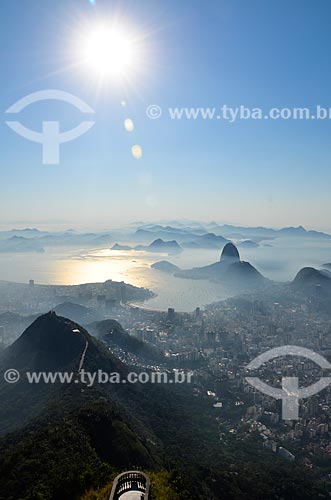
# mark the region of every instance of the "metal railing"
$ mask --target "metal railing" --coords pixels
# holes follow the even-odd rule
[[[149,477],[145,474],[139,471],[128,471],[119,475],[115,478],[109,500],[119,500],[121,496],[125,493],[129,491],[136,491],[142,493],[141,499],[146,500],[150,500],[150,481]]]

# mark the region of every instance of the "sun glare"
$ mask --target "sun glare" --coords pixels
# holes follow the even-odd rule
[[[98,26],[84,37],[80,44],[81,59],[85,66],[98,77],[107,78],[116,78],[127,77],[134,68],[135,63],[137,60],[137,49],[133,39],[128,32],[117,27]]]

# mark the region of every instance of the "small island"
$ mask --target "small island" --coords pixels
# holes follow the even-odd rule
[[[160,261],[155,263],[150,267],[152,268],[169,274],[173,274],[179,271],[180,269],[179,267],[167,261]]]

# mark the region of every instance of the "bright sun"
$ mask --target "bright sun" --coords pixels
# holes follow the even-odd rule
[[[136,49],[134,41],[125,31],[117,27],[98,26],[88,34],[81,40],[80,49],[82,62],[88,67],[90,71],[95,73],[95,76],[103,78],[116,78],[127,77],[132,70],[137,58]]]

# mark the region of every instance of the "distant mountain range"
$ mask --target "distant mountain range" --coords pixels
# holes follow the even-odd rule
[[[45,251],[40,240],[39,239],[27,238],[22,236],[18,236],[14,235],[7,239],[0,240],[0,252],[16,253],[19,252],[35,252],[42,253]]]
[[[131,239],[135,241],[149,242],[155,237],[163,239],[173,239],[177,241],[182,245],[188,248],[219,248],[227,241],[223,236],[203,230],[179,229],[168,227],[153,226],[148,229],[138,229],[135,233],[131,235]]]
[[[93,248],[108,247],[113,244],[113,250],[128,250],[134,247],[134,243],[139,243],[148,246],[156,240],[171,241],[176,241],[179,246],[190,249],[221,249],[224,244],[232,240],[238,241],[239,245],[250,249],[262,241],[277,238],[301,238],[330,239],[331,235],[316,230],[306,230],[303,226],[274,229],[262,227],[249,227],[220,224],[215,222],[203,223],[192,221],[183,222],[177,221],[162,224],[144,223],[135,224],[123,228],[111,230],[111,234],[107,231],[87,233],[80,233],[71,229],[59,232],[41,231],[36,228],[14,229],[7,231],[0,231],[0,252],[41,252],[50,247],[70,247]]]
[[[52,233],[35,229],[24,229],[22,230],[0,231],[0,252],[6,252],[10,253],[17,252],[44,252],[47,247],[77,247],[77,246],[90,248],[107,246],[114,241],[111,235],[103,233],[77,233],[73,231],[69,231],[56,233]]]
[[[260,244],[254,241],[250,240],[245,240],[237,244],[237,246],[242,248],[249,249],[257,248],[261,245]]]
[[[298,237],[315,238],[330,239],[331,235],[323,232],[312,230],[306,230],[303,226],[293,227],[287,227],[280,229],[275,229],[263,227],[250,227],[238,226],[226,224],[222,225],[215,222],[209,223],[198,223],[190,220],[186,224],[174,221],[170,221],[172,225],[164,224],[141,224],[138,228],[135,234],[138,237],[146,239],[153,233],[161,237],[168,235],[178,240],[179,242],[188,240],[192,234],[199,236],[210,233],[230,239],[251,239],[255,241],[259,241],[263,239],[286,237]]]
[[[221,236],[218,236],[213,233],[206,233],[206,234],[195,236],[192,241],[182,243],[183,248],[202,249],[221,249],[226,243],[230,241]]]
[[[128,251],[133,250],[133,247],[132,247],[128,245],[122,245],[118,243],[115,243],[112,247],[111,249],[113,250],[124,251]]]
[[[138,245],[133,247],[126,245],[121,245],[117,243],[112,247],[112,250],[116,250],[129,251],[129,250],[144,251],[155,253],[161,253],[176,254],[180,253],[184,250],[175,240],[169,241],[165,241],[160,238],[158,238],[148,245]]]
[[[181,253],[183,250],[181,246],[175,240],[169,241],[165,241],[160,238],[159,238],[155,240],[148,246],[140,245],[136,246],[134,250],[142,250],[150,252],[164,253],[165,252],[169,254],[174,254]]]

